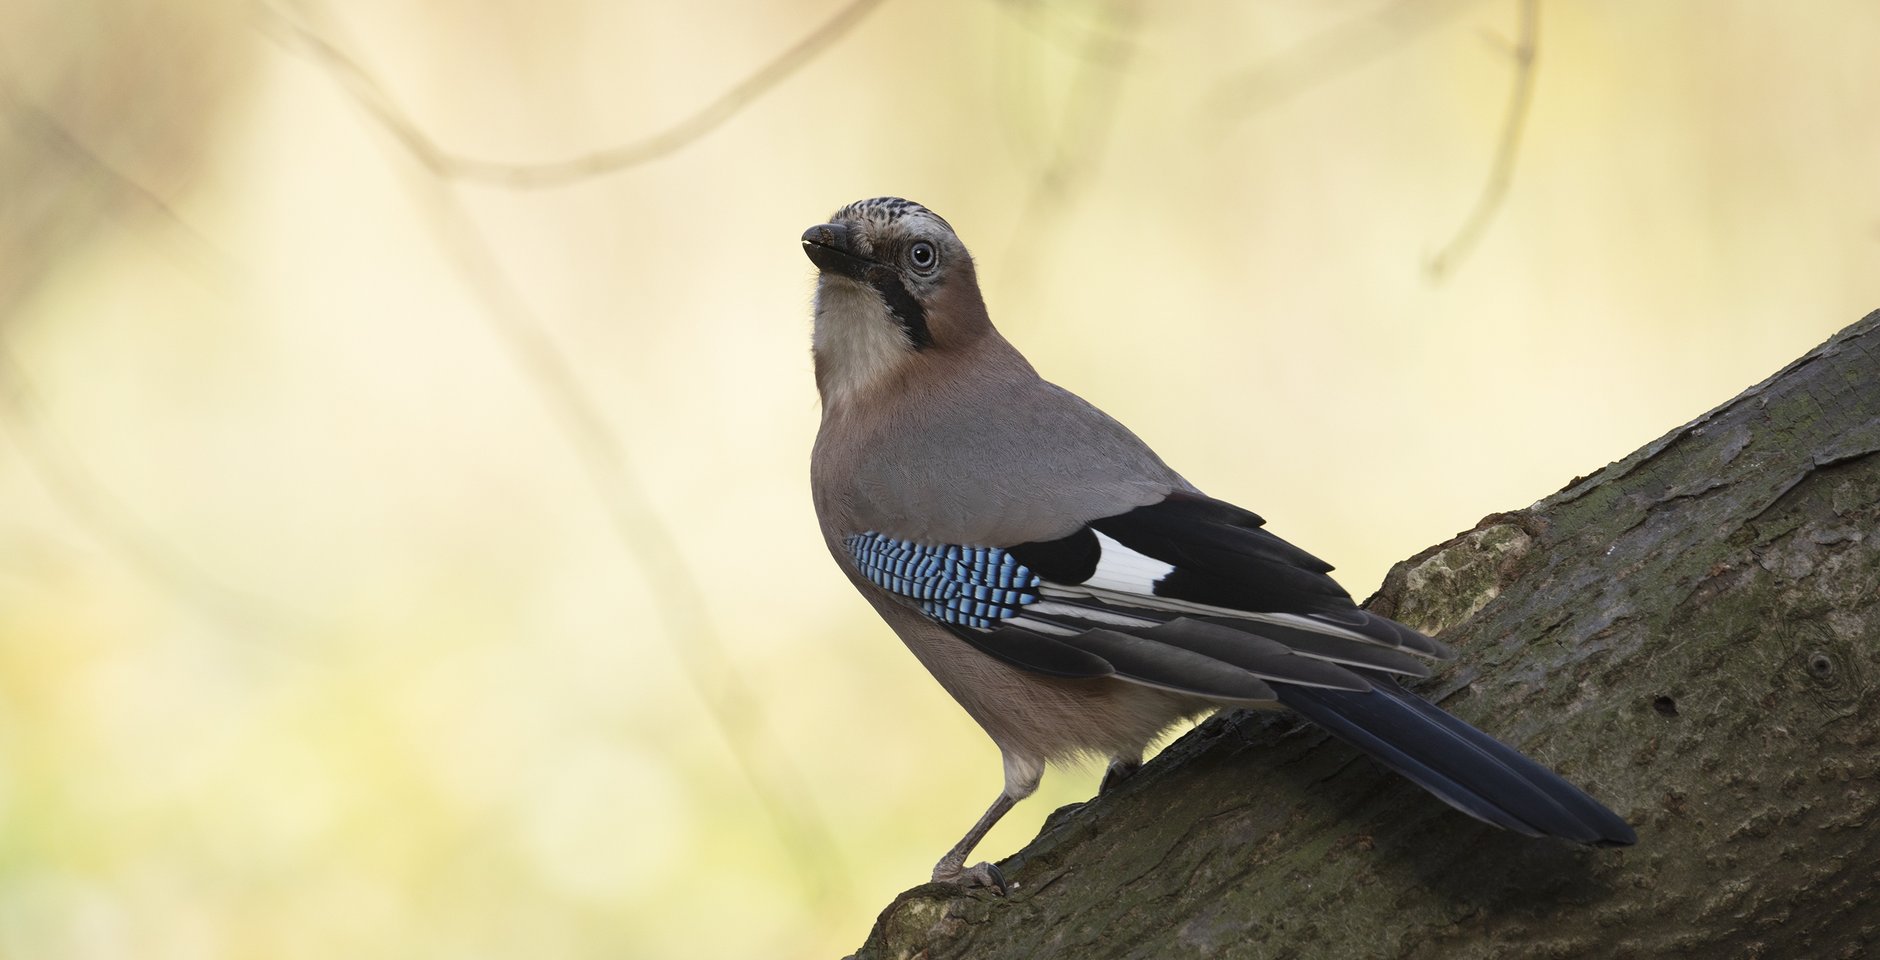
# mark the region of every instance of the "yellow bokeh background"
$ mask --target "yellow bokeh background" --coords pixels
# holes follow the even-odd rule
[[[1880,10],[1871,2],[1538,3],[1535,73],[1506,194],[1467,256],[1431,270],[1489,182],[1515,77],[1521,3],[1268,0],[1260,3],[884,2],[697,135],[646,161],[540,188],[489,182],[413,153],[414,135],[457,157],[523,165],[559,162],[672,129],[849,7],[845,0],[661,3],[590,0],[11,0],[0,8],[0,795],[0,958],[834,957],[858,946],[875,911],[925,873],[999,789],[997,753],[855,596],[823,552],[808,502],[807,459],[818,418],[806,338],[812,273],[796,237],[846,201],[888,193],[943,213],[976,253],[994,319],[1043,372],[1122,418],[1203,489],[1259,511],[1366,595],[1392,562],[1617,458],[1772,372],[1880,302]],[[1055,772],[984,844],[995,858],[1022,846],[1051,808],[1089,795],[1094,771]]]

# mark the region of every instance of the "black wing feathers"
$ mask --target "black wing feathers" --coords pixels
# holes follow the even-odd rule
[[[1288,646],[1244,630],[1187,618],[1179,618],[1140,632],[1145,638],[1232,665],[1247,672],[1274,680],[1360,692],[1369,689],[1369,683],[1359,674],[1327,661],[1299,655]]]
[[[1152,638],[1099,628],[1085,632],[1078,637],[1078,645],[1110,662],[1119,677],[1171,690],[1210,698],[1247,702],[1272,702],[1277,698],[1274,689],[1257,677],[1233,664],[1182,647],[1169,645]]]
[[[1590,845],[1617,846],[1635,844],[1637,836],[1624,820],[1560,776],[1481,731],[1384,678],[1373,677],[1373,692],[1365,694],[1299,687],[1277,688],[1282,702],[1460,810],[1482,821],[1530,836],[1554,836]]]
[[[1045,581],[1066,584],[1083,583],[1095,573],[1101,554],[1099,543],[1091,528],[1086,526],[1065,537],[1056,540],[1031,542],[1010,547],[1006,550]]]
[[[1136,552],[1174,566],[1174,570],[1155,585],[1154,595],[1196,603],[1253,611],[1300,614],[1351,609],[1352,597],[1327,575],[1332,566],[1263,529],[1261,517],[1220,501],[1191,496],[1175,497],[1113,517],[1094,521],[1090,526]]]
[[[1360,692],[1370,685],[1353,667],[1425,677],[1429,668],[1404,651],[1439,656],[1447,653],[1439,644],[1391,621],[1362,612],[1327,574],[1331,566],[1263,529],[1260,516],[1224,502],[1190,493],[1092,522],[1062,538],[1001,547],[1039,579],[1038,592],[1048,602],[1022,608],[990,630],[953,625],[954,632],[979,649],[1014,666],[1058,677],[1114,676],[1203,696],[1245,699],[1272,681]],[[1224,685],[1222,668],[1263,683],[1260,688]],[[1155,581],[1129,579],[1164,570]],[[1220,608],[1213,614],[1181,604]],[[1105,586],[1078,589],[1094,579]],[[1112,571],[1098,578],[1100,566]]]
[[[999,626],[987,631],[953,625],[948,625],[954,634],[988,655],[1020,668],[1045,675],[1068,678],[1085,678],[1111,676],[1115,673],[1113,666],[1101,656],[1051,636],[1013,626]]]
[[[1258,636],[1273,641],[1294,653],[1351,666],[1365,667],[1409,676],[1428,677],[1431,669],[1425,660],[1369,640],[1360,640],[1314,632],[1278,623],[1255,623],[1223,617],[1199,617],[1199,621],[1228,628],[1238,632],[1256,631]]]

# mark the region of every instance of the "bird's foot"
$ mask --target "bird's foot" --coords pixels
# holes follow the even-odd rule
[[[1100,796],[1114,789],[1140,769],[1141,762],[1112,761],[1107,768],[1099,785],[1098,795]]]
[[[982,862],[969,867],[944,861],[935,867],[932,876],[932,882],[955,884],[969,888],[985,887],[1002,896],[1006,895],[1009,891],[1007,882],[1002,872],[996,865],[989,862]]]

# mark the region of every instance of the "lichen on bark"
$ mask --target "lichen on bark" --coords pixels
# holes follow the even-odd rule
[[[1395,567],[1370,607],[1440,633],[1460,655],[1423,693],[1585,786],[1638,826],[1640,844],[1627,850],[1590,850],[1515,836],[1471,821],[1311,727],[1284,718],[1228,712],[1203,723],[1110,794],[1053,815],[1036,841],[1001,864],[1017,888],[1006,898],[934,883],[908,890],[885,909],[857,958],[1121,958],[1862,957],[1880,949],[1880,501],[1880,311],[1719,408],[1529,508],[1500,515]]]

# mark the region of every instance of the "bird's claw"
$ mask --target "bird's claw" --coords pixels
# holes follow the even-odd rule
[[[1141,767],[1140,763],[1126,763],[1113,761],[1106,769],[1098,788],[1098,796],[1103,795],[1115,789],[1124,781],[1130,778]]]
[[[1001,870],[994,863],[982,862],[969,867],[947,864],[936,867],[931,880],[938,883],[951,883],[970,888],[985,887],[1002,896],[1009,894],[1009,886]]]

